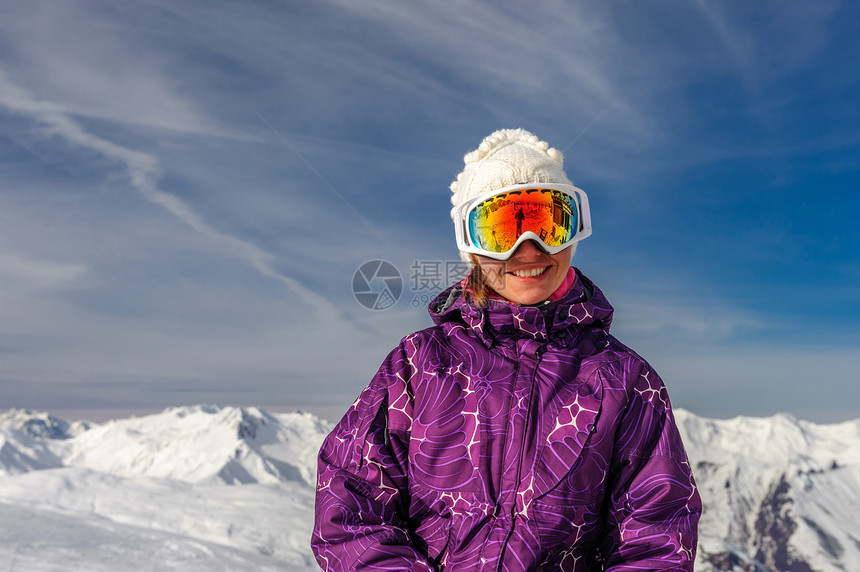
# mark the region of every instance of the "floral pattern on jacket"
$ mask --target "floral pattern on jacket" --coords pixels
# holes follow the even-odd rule
[[[571,571],[692,570],[701,504],[663,383],[648,363],[608,333],[613,310],[599,289],[577,271],[577,281],[565,298],[538,306],[520,306],[492,300],[483,308],[466,301],[458,284],[439,295],[429,307],[435,326],[404,338],[323,444],[319,456],[316,519],[311,548],[324,570],[436,570]]]

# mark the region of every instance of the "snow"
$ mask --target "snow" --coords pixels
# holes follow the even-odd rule
[[[318,445],[327,430],[317,419],[299,414],[288,414],[278,417],[256,408],[223,408],[197,406],[169,409],[158,415],[158,423],[154,425],[152,417],[124,419],[93,428],[68,441],[64,456],[66,463],[122,476],[166,477],[191,482],[214,481],[275,484],[286,480],[303,482],[310,485],[314,484],[316,452],[307,447],[305,435]]]
[[[97,424],[70,423],[39,412],[16,410],[0,412],[0,561],[13,571],[122,571],[317,570],[309,549],[313,512],[316,453],[331,424],[306,413],[273,414],[258,408],[202,406],[170,408],[158,414]],[[780,558],[801,561],[815,571],[860,570],[860,421],[818,426],[787,416],[709,420],[679,409],[675,412],[706,507],[700,529],[699,572],[722,570],[781,569]]]
[[[41,510],[10,504],[0,504],[2,545],[0,545],[0,561],[5,563],[10,571],[71,571],[112,572],[120,570],[157,571],[174,570],[206,572],[236,570],[284,570],[284,564],[272,558],[237,550],[185,536],[114,522],[94,514],[70,514]]]
[[[157,415],[112,421],[99,425],[71,425],[41,413],[13,410],[0,415],[0,562],[11,562],[10,570],[42,571],[47,570],[136,570],[318,570],[309,549],[313,510],[316,452],[330,428],[326,422],[304,413],[274,414],[255,408],[197,406],[169,409]]]
[[[860,420],[830,425],[817,425],[782,414],[767,418],[740,417],[728,420],[711,420],[698,417],[686,411],[675,412],[704,503],[704,511],[700,526],[700,538],[697,570],[712,570],[705,560],[707,556],[730,552],[744,561],[767,559],[764,553],[775,551],[773,535],[776,530],[783,536],[775,541],[783,545],[791,558],[804,561],[815,571],[860,569]]]

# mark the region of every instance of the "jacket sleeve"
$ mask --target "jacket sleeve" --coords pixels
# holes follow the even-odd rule
[[[701,512],[701,502],[663,383],[647,363],[636,360],[630,371],[633,381],[628,400],[617,429],[610,478],[611,493],[607,516],[608,532],[601,547],[606,571],[621,572],[651,570],[692,571],[696,551],[698,522]]]
[[[430,571],[434,569],[426,557],[414,546],[407,526],[408,502],[407,468],[408,464],[408,442],[404,442],[405,431],[389,431],[389,409],[393,391],[400,391],[402,398],[406,397],[405,382],[409,373],[408,361],[403,345],[389,355],[377,374],[322,445],[319,456],[314,530],[311,541],[312,549],[321,569],[329,571],[400,570]]]

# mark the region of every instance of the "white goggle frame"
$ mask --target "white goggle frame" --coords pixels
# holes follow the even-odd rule
[[[471,253],[501,261],[508,260],[525,240],[533,240],[546,252],[551,255],[560,252],[575,243],[591,235],[592,229],[588,197],[584,191],[572,185],[543,183],[530,183],[514,185],[486,192],[455,207],[453,214],[456,240],[458,248],[461,252]],[[475,244],[469,231],[467,221],[469,212],[475,207],[488,199],[500,194],[529,189],[553,190],[562,192],[575,200],[578,212],[578,229],[570,240],[558,246],[552,247],[547,245],[538,235],[531,231],[523,232],[512,247],[507,252],[499,253],[481,248]]]

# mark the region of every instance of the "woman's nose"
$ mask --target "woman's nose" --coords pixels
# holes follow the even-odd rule
[[[519,258],[534,258],[538,256],[543,252],[537,245],[533,240],[525,240],[517,249],[513,255]]]

